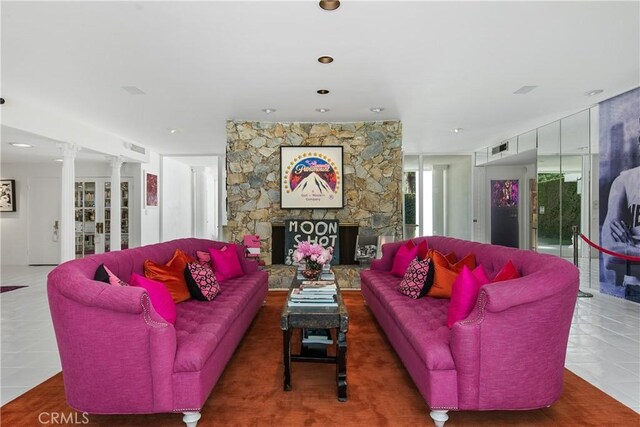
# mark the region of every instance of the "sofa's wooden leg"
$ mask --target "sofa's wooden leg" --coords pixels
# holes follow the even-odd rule
[[[449,417],[448,418],[447,412],[449,411],[443,410],[432,410],[430,413],[431,418],[434,420],[436,426],[439,427],[444,427],[445,422],[447,421]]]
[[[188,427],[196,427],[197,424],[201,416],[200,412],[184,412],[183,421],[186,425]]]

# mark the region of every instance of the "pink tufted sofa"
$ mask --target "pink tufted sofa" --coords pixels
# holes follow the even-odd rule
[[[382,258],[373,262],[370,270],[361,271],[361,287],[364,298],[431,410],[430,414],[437,426],[442,427],[448,418],[448,411],[469,410],[525,410],[549,406],[561,396],[565,356],[570,326],[578,291],[579,272],[572,264],[560,258],[533,252],[443,237],[427,237],[428,246],[444,253],[455,252],[459,258],[473,252],[478,264],[482,264],[491,279],[508,260],[512,260],[523,278],[489,284],[482,287],[475,307],[467,319],[455,323],[450,330],[447,326],[448,299],[422,298],[414,301],[396,290],[401,279],[390,274],[395,253],[405,241],[386,244],[382,248]]]
[[[49,273],[47,285],[49,304],[61,359],[67,402],[75,409],[89,413],[107,414],[181,412],[186,426],[195,427],[200,417],[199,412],[264,300],[268,290],[268,273],[259,271],[256,262],[245,260],[243,247],[238,245],[238,254],[245,274],[241,277],[221,283],[221,293],[211,302],[188,300],[177,305],[177,321],[174,327],[158,315],[151,304],[147,292],[143,288],[114,286],[92,280],[101,262],[126,282],[132,273],[143,274],[143,262],[147,259],[162,263],[167,262],[178,248],[195,258],[197,250],[205,251],[210,247],[221,248],[226,243],[190,238],[98,255],[66,262]]]

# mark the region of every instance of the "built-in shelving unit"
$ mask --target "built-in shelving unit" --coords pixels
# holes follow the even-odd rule
[[[111,251],[111,221],[112,217],[111,200],[111,183],[109,178],[85,178],[75,182],[75,246],[76,258],[81,258],[88,255]],[[131,179],[122,179],[121,184],[121,208],[119,213],[121,220],[121,249],[129,248],[130,228],[130,201]]]
[[[75,245],[76,257],[80,258],[95,253],[96,212],[96,183],[87,181],[75,182]]]
[[[126,250],[129,246],[129,182],[121,182],[121,248]],[[105,182],[104,187],[105,192],[104,203],[104,207],[105,213],[104,217],[105,229],[105,252],[110,251],[111,214],[111,182]]]

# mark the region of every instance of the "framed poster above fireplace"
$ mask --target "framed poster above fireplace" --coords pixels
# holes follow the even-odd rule
[[[343,146],[320,146],[290,147],[282,146],[280,151],[281,157],[281,209],[297,209],[344,208],[343,181]]]

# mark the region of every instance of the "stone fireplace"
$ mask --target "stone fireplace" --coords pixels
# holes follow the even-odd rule
[[[339,224],[339,256],[338,265],[352,265],[358,263],[354,259],[356,240],[360,227],[356,224]],[[277,223],[272,224],[271,243],[271,263],[277,265],[285,263],[285,228],[283,223],[277,224]]]
[[[267,265],[282,262],[283,253],[278,245],[283,241],[279,233],[284,233],[283,223],[287,219],[334,219],[340,221],[341,235],[341,264],[353,263],[355,240],[358,234],[402,236],[402,124],[398,121],[361,122],[349,123],[275,123],[236,121],[227,121],[227,136],[226,168],[227,176],[227,237],[233,241],[242,241],[245,234],[258,234],[261,239],[261,252]],[[343,146],[343,180],[345,207],[340,209],[281,209],[280,204],[280,146],[319,146]]]

